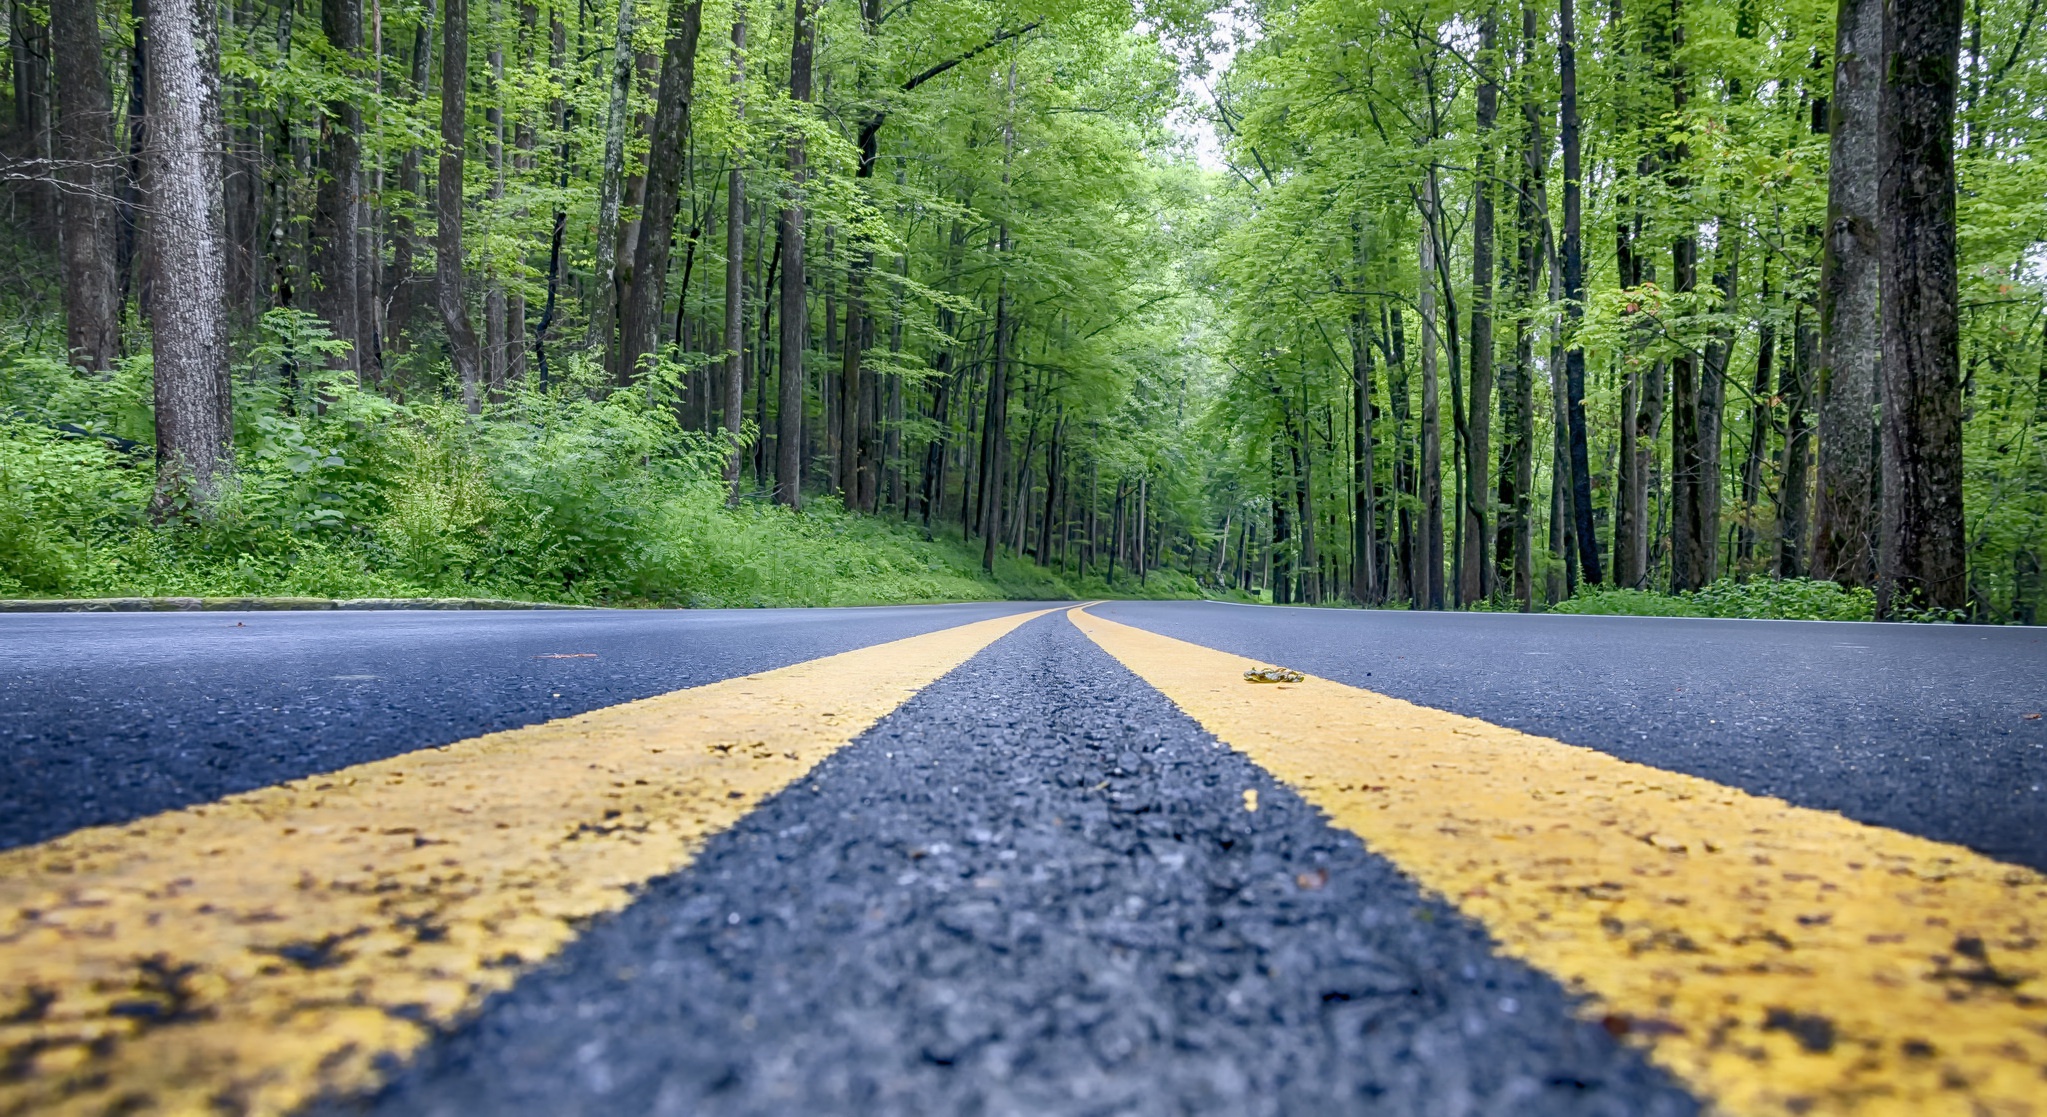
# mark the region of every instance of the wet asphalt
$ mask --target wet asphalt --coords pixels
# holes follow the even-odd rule
[[[690,869],[663,879],[422,1054],[376,1097],[325,1100],[321,1113],[506,1114],[1686,1114],[1699,1106],[1630,1049],[1571,1015],[1569,997],[1547,978],[1491,953],[1484,935],[1191,722],[1054,614],[1027,624],[933,686],[708,845]],[[1390,613],[1118,601],[1099,613],[1170,635],[2047,868],[2047,722],[2047,636],[2038,630]],[[0,848],[538,720],[1032,607],[987,605],[898,609],[697,613],[43,615],[0,617]]]

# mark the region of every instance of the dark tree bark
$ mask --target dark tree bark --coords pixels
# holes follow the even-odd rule
[[[630,92],[635,65],[633,45],[634,0],[619,0],[609,78],[603,160],[600,175],[592,299],[588,329],[588,344],[600,353],[611,355],[618,302],[618,273],[621,268],[618,232],[624,187],[625,151]],[[623,250],[629,254],[634,246],[626,244]]]
[[[114,183],[118,156],[114,141],[110,86],[101,44],[96,2],[60,2],[49,7],[57,90],[56,126],[64,299],[67,323],[67,355],[76,365],[93,372],[108,371],[119,354],[120,293],[117,270],[118,228]]]
[[[1961,609],[1969,602],[1963,511],[1963,473],[1955,207],[1954,117],[1961,15],[1961,0],[1890,0],[1885,9],[1880,179],[1882,356],[1881,360],[1882,510],[1877,589],[1879,615],[1889,617],[1918,608]]]
[[[1565,356],[1565,396],[1576,542],[1583,579],[1592,585],[1602,583],[1601,563],[1594,525],[1585,406],[1585,358],[1577,333],[1583,321],[1582,160],[1577,84],[1573,0],[1559,0],[1559,66],[1562,86],[1560,124],[1564,164],[1564,226],[1562,238],[1562,295],[1566,308],[1568,346]]]
[[[1833,87],[1827,114],[1830,150],[1828,211],[1819,302],[1822,347],[1819,371],[1819,458],[1813,576],[1853,586],[1868,585],[1875,576],[1877,374],[1882,335],[1879,308],[1878,156],[1882,92],[1883,0],[1839,0]]]
[[[1013,331],[1006,281],[1000,281],[995,308],[992,369],[988,387],[986,419],[983,431],[981,529],[983,539],[983,568],[992,572],[1000,535],[1007,440],[1008,382],[1010,338]],[[998,256],[1007,255],[1008,231],[1005,225],[997,234]]]
[[[1373,417],[1374,371],[1369,312],[1361,304],[1351,321],[1353,506],[1351,598],[1358,604],[1379,603],[1379,579],[1376,564],[1378,541],[1375,522]],[[1362,251],[1357,265],[1358,280],[1363,281]],[[1222,542],[1227,545],[1227,529]]]
[[[394,212],[390,223],[391,262],[382,296],[390,307],[386,323],[387,347],[394,347],[403,339],[420,298],[417,262],[420,252],[415,216],[417,205],[403,205]],[[407,98],[415,102],[425,97],[429,81],[436,0],[427,0],[415,30],[409,63]],[[398,191],[410,200],[424,198],[423,150],[412,146],[401,156],[397,179]]]
[[[461,388],[464,405],[473,414],[480,412],[481,355],[479,342],[468,311],[464,292],[463,221],[463,186],[466,139],[466,104],[468,57],[467,0],[444,0],[441,129],[441,143],[436,188],[437,233],[436,242],[436,302],[448,339],[451,358]]]
[[[1703,522],[1700,491],[1708,483],[1700,450],[1700,366],[1693,348],[1681,345],[1671,363],[1671,499],[1672,509],[1671,592],[1692,591],[1704,585],[1710,573],[1706,550],[1713,529]],[[1671,241],[1673,291],[1681,297],[1694,292],[1697,281],[1697,245],[1690,216],[1680,215],[1680,231]],[[1674,19],[1667,39],[1673,115],[1682,118],[1688,109],[1689,79],[1679,55],[1685,44],[1685,28]],[[1690,190],[1688,145],[1679,141],[1666,153],[1666,181],[1673,196],[1684,198]]]
[[[643,363],[657,347],[684,163],[691,124],[696,49],[701,29],[702,0],[671,0],[644,180],[644,195],[633,253],[632,282],[624,290],[619,373],[622,380],[640,376]],[[740,389],[728,395],[729,425],[743,413],[743,378]]]
[[[726,231],[726,266],[724,300],[724,323],[725,373],[723,389],[724,424],[729,442],[725,470],[729,501],[738,502],[741,486],[741,438],[745,383],[744,324],[744,238],[746,208],[740,152],[734,151],[728,173]],[[735,8],[731,52],[735,119],[743,118],[743,103],[738,91],[743,88],[743,57],[746,30],[744,8]],[[766,431],[759,431],[756,436],[764,438]]]
[[[1495,572],[1489,555],[1489,500],[1490,418],[1494,385],[1493,285],[1495,216],[1492,135],[1497,119],[1499,54],[1497,48],[1498,9],[1496,4],[1487,7],[1480,26],[1482,78],[1477,93],[1476,121],[1480,148],[1474,187],[1471,332],[1469,342],[1471,382],[1464,448],[1466,465],[1461,602],[1467,605],[1493,596]]]
[[[226,331],[225,225],[221,157],[223,134],[215,5],[209,0],[154,0],[149,9],[151,53],[147,70],[149,123],[146,162],[151,201],[151,253],[157,284],[152,318],[157,477],[154,507],[159,517],[190,508],[201,511],[218,496],[232,469],[232,418]]]
[[[1795,315],[1788,377],[1780,374],[1780,388],[1786,396],[1787,410],[1783,473],[1779,496],[1779,542],[1778,577],[1783,578],[1807,577],[1810,572],[1810,498],[1813,455],[1810,409],[1813,393],[1813,369],[1817,356],[1817,332],[1809,310],[1801,304]]]
[[[331,357],[330,368],[360,376],[362,369],[365,309],[361,304],[359,205],[362,194],[359,136],[362,130],[362,114],[354,99],[344,96],[328,103],[321,124],[321,171],[312,218],[312,258],[316,290],[313,303],[335,337],[350,344],[348,352]],[[362,48],[360,0],[321,0],[321,27],[330,47],[338,54],[353,59]]]
[[[781,255],[776,486],[775,500],[792,508],[800,505],[803,456],[804,372],[803,359],[808,337],[804,249],[805,217],[801,202],[807,152],[801,131],[792,132],[786,147],[792,194],[779,213]],[[791,99],[801,106],[810,100],[814,29],[812,13],[804,0],[794,0],[790,87]]]

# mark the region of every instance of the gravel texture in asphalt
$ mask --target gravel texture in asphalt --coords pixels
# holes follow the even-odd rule
[[[1092,610],[1109,619],[1466,715],[1926,837],[1961,844],[1993,857],[2047,872],[2047,702],[2047,629],[1973,626],[1434,613],[1236,606],[1218,603],[1112,602]]]
[[[706,847],[691,869],[654,883],[626,913],[595,925],[559,958],[490,1003],[475,1021],[431,1046],[378,1097],[329,1102],[320,1112],[393,1114],[1181,1114],[1678,1115],[1698,1112],[1694,1100],[1597,1026],[1571,1018],[1568,998],[1552,980],[1489,952],[1486,936],[1187,719],[1056,615],[1030,623],[936,684]]]
[[[27,614],[0,616],[0,849],[41,841],[83,826],[116,823],[316,773],[1039,606],[998,603],[928,607],[722,611],[301,612],[118,614]]]

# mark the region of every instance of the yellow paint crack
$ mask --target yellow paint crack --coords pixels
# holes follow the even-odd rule
[[[2035,872],[1931,841],[1312,677],[1283,690],[1244,682],[1248,660],[1071,610],[1068,615],[1089,637],[1224,742],[1244,753],[1415,879],[1485,926],[1503,951],[1548,972],[1585,998],[1584,1012],[1662,1065],[1724,1113],[1758,1115],[2038,1117],[2047,1109],[2047,880]]]
[[[199,1113],[281,1114],[324,1092],[349,1093],[376,1086],[386,1059],[404,1056],[573,939],[581,920],[623,908],[643,883],[686,866],[707,836],[726,828],[927,685],[1042,611],[989,620],[379,761],[0,854],[0,1114]]]

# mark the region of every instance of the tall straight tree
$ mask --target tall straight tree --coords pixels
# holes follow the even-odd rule
[[[321,169],[311,227],[317,288],[313,302],[336,338],[349,344],[349,351],[332,356],[332,368],[360,375],[362,368],[365,310],[361,303],[359,204],[362,194],[359,136],[362,130],[362,115],[355,98],[342,93],[327,104],[321,124]],[[362,10],[360,0],[321,0],[322,31],[331,49],[341,58],[353,60],[362,48]]]
[[[1581,127],[1577,87],[1576,32],[1573,0],[1559,0],[1560,131],[1562,140],[1564,185],[1561,275],[1567,337],[1564,373],[1568,447],[1571,478],[1571,504],[1582,577],[1589,585],[1602,583],[1601,562],[1594,527],[1585,398],[1585,354],[1578,332],[1584,318]]]
[[[1874,574],[1876,523],[1876,413],[1878,356],[1880,351],[1878,195],[1884,0],[1839,0],[1832,91],[1828,104],[1829,146],[1828,206],[1819,306],[1822,347],[1818,380],[1820,393],[1817,516],[1812,562],[1814,576],[1852,586],[1868,585]]]
[[[464,287],[463,229],[466,140],[466,96],[468,80],[468,0],[444,0],[439,160],[436,187],[436,304],[446,332],[452,362],[467,410],[473,414],[480,412],[481,347],[468,310]]]
[[[1954,138],[1961,0],[1888,0],[1885,8],[1879,208],[1881,218],[1882,414],[1882,503],[1877,595],[1880,617],[1918,608],[1960,609],[1969,602],[1964,521]]]
[[[115,193],[117,151],[114,144],[110,86],[101,41],[97,5],[93,0],[61,0],[49,8],[57,91],[56,121],[64,299],[69,360],[92,372],[107,371],[119,355],[120,288],[118,273],[118,216]]]
[[[595,254],[593,302],[590,312],[588,345],[602,354],[611,354],[618,301],[617,277],[619,247],[617,233],[624,186],[625,147],[633,66],[634,0],[619,0],[613,45],[606,113],[604,147],[600,174]]]
[[[805,138],[800,126],[792,130],[786,148],[791,194],[778,214],[781,241],[776,489],[775,500],[792,508],[800,505],[803,457],[804,357],[808,336],[804,249],[805,216],[801,196],[806,174]],[[805,0],[793,0],[791,40],[790,99],[800,107],[810,100],[814,32],[812,11]]]
[[[744,389],[744,228],[746,217],[742,152],[735,143],[728,176],[724,310],[725,377],[723,397],[725,429],[730,442],[725,473],[730,499],[736,502],[740,494],[741,466],[740,440]],[[731,54],[735,120],[743,119],[744,107],[742,93],[744,79],[745,15],[743,5],[734,7]]]
[[[1490,420],[1494,382],[1494,339],[1493,316],[1495,194],[1493,136],[1498,110],[1498,3],[1489,5],[1480,22],[1481,78],[1477,93],[1478,167],[1474,180],[1472,251],[1472,303],[1470,345],[1471,391],[1464,443],[1466,465],[1461,602],[1467,605],[1490,597],[1495,589],[1488,525]]]
[[[654,354],[660,325],[684,163],[689,143],[697,45],[701,29],[702,0],[671,0],[645,176],[645,192],[633,254],[631,282],[624,287],[619,376],[636,377],[642,373],[641,363]],[[738,392],[732,392],[728,409],[735,417],[742,409]]]
[[[226,332],[226,236],[221,157],[223,140],[216,7],[212,0],[151,0],[148,29],[146,176],[151,190],[150,251],[154,273],[153,338],[157,476],[154,507],[160,517],[187,507],[202,511],[217,498],[232,469],[232,416]]]

